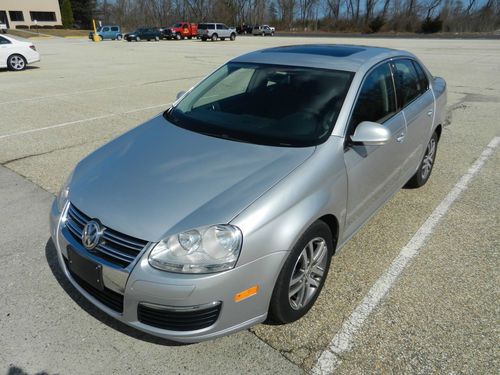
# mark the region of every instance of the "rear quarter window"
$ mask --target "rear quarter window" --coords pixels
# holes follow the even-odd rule
[[[415,61],[412,61],[415,68],[417,72],[417,75],[419,80],[420,86],[419,88],[421,93],[423,93],[428,90],[429,86],[429,82],[427,76],[419,63]]]
[[[402,108],[415,99],[422,93],[421,84],[416,70],[411,60],[407,59],[400,59],[402,60],[397,60],[393,63],[394,71],[394,76],[399,106]]]

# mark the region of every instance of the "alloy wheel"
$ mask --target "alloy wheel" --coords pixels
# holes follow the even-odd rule
[[[13,55],[15,56],[11,56],[9,60],[10,62],[10,66],[15,70],[23,70],[25,67],[25,61],[22,57],[18,55]]]
[[[422,179],[426,179],[430,173],[432,169],[434,159],[435,155],[436,146],[436,142],[434,138],[431,138],[431,139],[427,147],[425,156],[422,163],[421,174]]]
[[[290,306],[295,310],[299,310],[308,304],[318,291],[322,281],[325,276],[325,271],[327,264],[327,248],[326,241],[320,237],[316,237],[309,242],[304,248],[300,254],[295,264],[290,280],[288,294]]]

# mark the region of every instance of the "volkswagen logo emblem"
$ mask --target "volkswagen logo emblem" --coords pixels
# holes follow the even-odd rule
[[[82,233],[82,243],[86,249],[91,250],[95,248],[99,244],[103,231],[100,226],[98,222],[91,220],[84,227]]]

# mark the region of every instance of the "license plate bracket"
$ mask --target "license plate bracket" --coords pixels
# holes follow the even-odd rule
[[[81,255],[75,250],[74,250],[70,245],[67,249],[69,267],[72,273],[73,273],[84,281],[100,291],[104,290],[104,285],[102,279],[102,265],[86,257]]]

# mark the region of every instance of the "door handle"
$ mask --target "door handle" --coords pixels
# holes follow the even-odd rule
[[[399,136],[396,137],[396,141],[398,142],[402,142],[404,139],[406,134],[404,133],[406,132],[402,132]]]
[[[433,112],[433,110],[429,110],[427,113],[428,116],[432,116]]]

